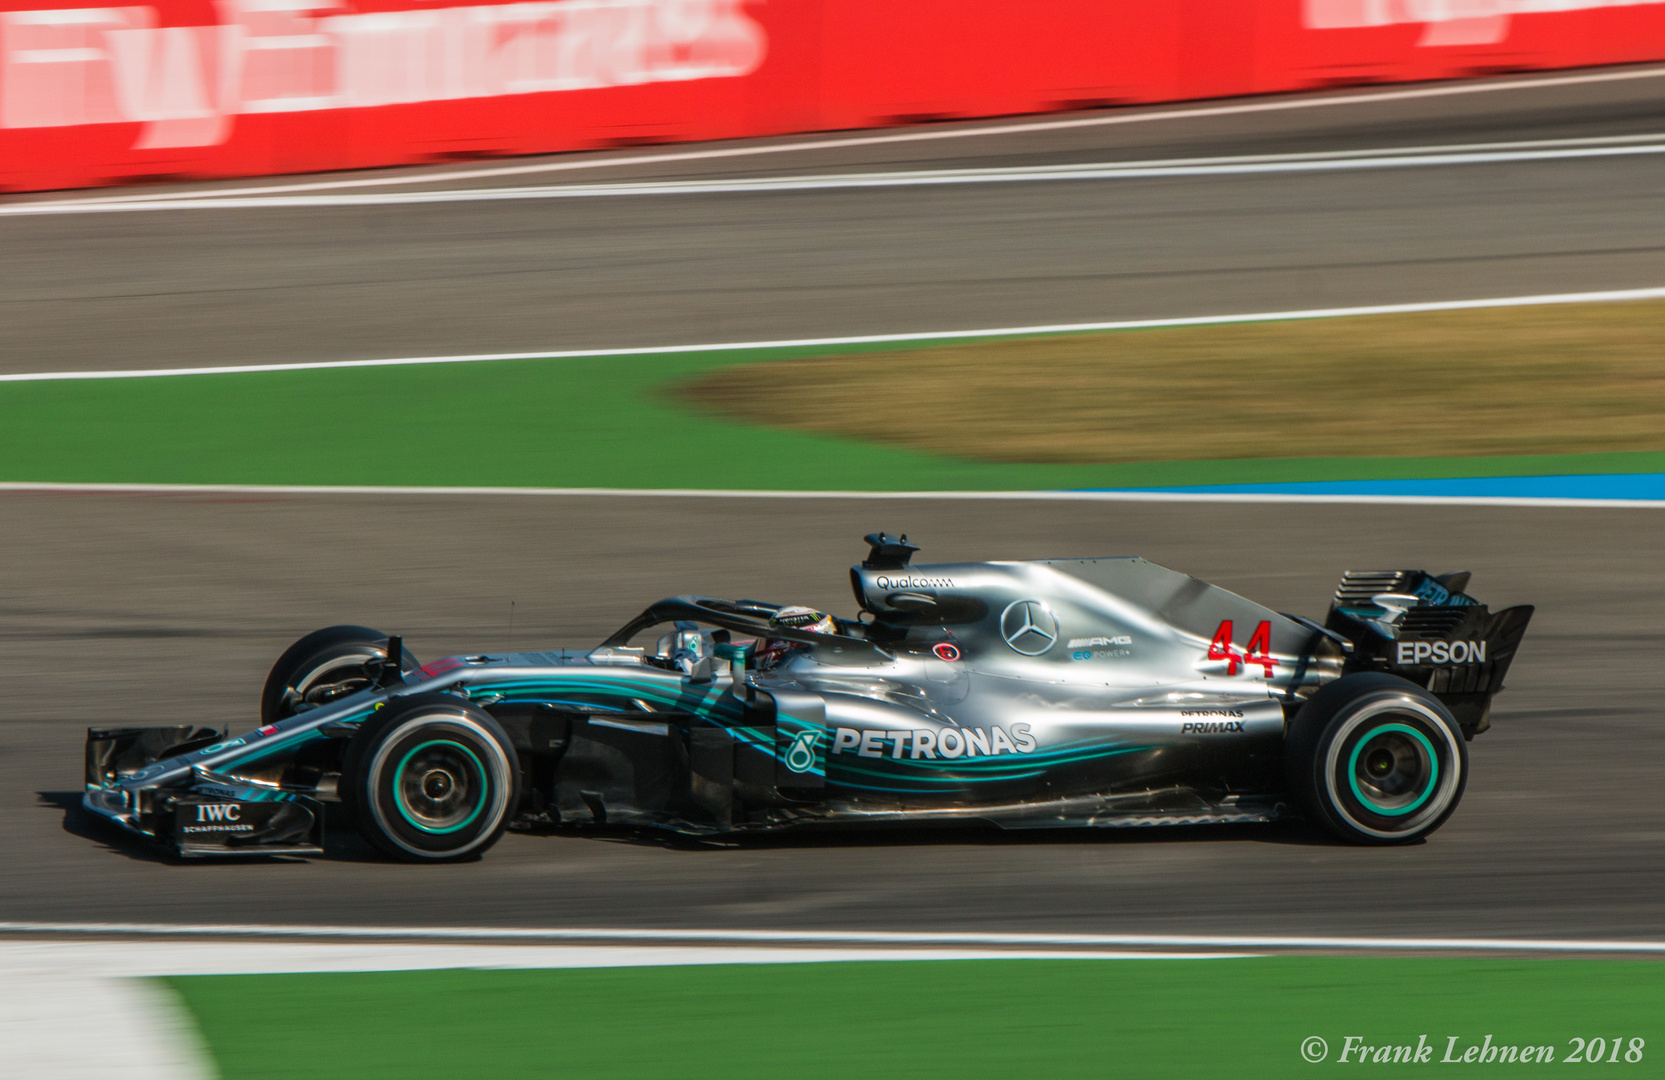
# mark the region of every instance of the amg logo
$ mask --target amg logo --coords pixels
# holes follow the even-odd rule
[[[1210,721],[1206,722],[1186,722],[1182,724],[1181,734],[1197,734],[1242,733],[1244,730],[1242,721]]]
[[[197,814],[196,821],[201,822],[239,821],[241,806],[232,802],[231,804],[200,804],[196,806]]]
[[[1397,643],[1396,662],[1401,665],[1412,665],[1430,662],[1437,664],[1483,663],[1487,658],[1487,641],[1458,641],[1412,642],[1402,641]]]
[[[1077,638],[1069,639],[1068,648],[1073,649],[1089,649],[1104,646],[1123,646],[1132,644],[1132,638],[1126,635],[1111,637],[1098,636],[1100,637]]]

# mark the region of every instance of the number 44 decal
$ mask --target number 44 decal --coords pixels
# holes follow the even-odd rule
[[[1251,636],[1244,651],[1239,652],[1234,643],[1233,620],[1226,620],[1221,622],[1210,644],[1207,656],[1209,660],[1228,662],[1227,676],[1238,675],[1240,667],[1244,669],[1252,665],[1262,666],[1266,678],[1272,678],[1276,662],[1270,652],[1270,621],[1261,621]]]

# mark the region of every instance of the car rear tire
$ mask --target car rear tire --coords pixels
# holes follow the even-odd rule
[[[1404,844],[1423,838],[1443,824],[1458,805],[1466,785],[1468,765],[1466,744],[1457,721],[1437,698],[1412,682],[1388,674],[1362,673],[1344,677],[1321,688],[1297,713],[1286,738],[1286,768],[1290,788],[1314,819],[1346,841],[1369,845]]]
[[[265,726],[372,686],[386,660],[389,635],[364,626],[341,625],[320,629],[298,640],[283,653],[269,673],[261,695],[261,722]],[[401,673],[412,673],[420,667],[415,656],[407,650],[401,650]]]
[[[392,699],[363,724],[346,751],[339,791],[345,808],[362,837],[391,858],[412,862],[443,862],[477,858],[502,836],[519,801],[519,768],[513,745],[491,715],[453,694],[432,693]]]

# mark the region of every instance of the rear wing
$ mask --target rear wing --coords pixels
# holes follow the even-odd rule
[[[1504,680],[1535,609],[1529,604],[1494,612],[1465,592],[1471,574],[1463,572],[1435,576],[1419,570],[1347,571],[1337,589],[1324,627],[1351,640],[1355,647],[1347,669],[1396,674],[1428,689],[1450,709],[1468,739],[1489,727],[1491,697],[1503,689]]]

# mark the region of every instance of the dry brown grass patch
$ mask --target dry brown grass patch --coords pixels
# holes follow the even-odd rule
[[[677,396],[709,410],[765,426],[831,433],[979,461],[1100,463],[1200,459],[1360,456],[1455,456],[1665,450],[1665,302],[1553,306],[1185,328],[993,342],[758,364],[720,370],[679,385]]]

